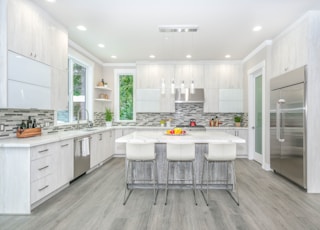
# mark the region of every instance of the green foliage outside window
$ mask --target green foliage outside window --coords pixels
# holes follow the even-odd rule
[[[119,100],[120,104],[119,113],[120,120],[133,120],[133,76],[131,75],[120,75],[119,78]]]

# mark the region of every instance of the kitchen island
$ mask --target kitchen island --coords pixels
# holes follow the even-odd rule
[[[184,135],[166,135],[164,131],[137,131],[127,135],[123,136],[115,140],[117,143],[140,142],[142,143],[147,142],[155,142],[155,150],[157,157],[158,181],[160,188],[164,187],[166,180],[167,161],[166,160],[166,143],[183,143],[187,142],[191,143],[195,143],[195,151],[196,155],[195,162],[195,174],[197,186],[200,186],[202,172],[203,156],[207,151],[209,142],[228,144],[229,143],[244,144],[245,140],[236,136],[220,131],[209,132],[205,131],[189,131]],[[192,185],[191,176],[191,168],[189,164],[183,162],[179,162],[179,167],[175,167],[175,165],[171,165],[170,171],[171,177],[169,180],[177,180],[185,178],[190,178],[190,180],[174,182],[175,186],[180,187],[187,187]],[[211,171],[209,178],[211,180],[222,180],[226,178],[225,171],[226,173],[226,164],[217,164]],[[138,174],[147,179],[151,178],[152,174],[151,167],[147,167],[143,164],[138,162],[133,165],[133,175]],[[139,181],[128,185],[132,187],[151,187],[152,183],[148,181],[144,182]],[[211,187],[218,188],[226,188],[226,185],[222,184],[212,184]],[[232,182],[232,178],[229,170],[229,181]],[[129,173],[129,181],[131,181],[131,176]]]

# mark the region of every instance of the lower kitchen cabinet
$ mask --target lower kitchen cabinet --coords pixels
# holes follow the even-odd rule
[[[213,130],[209,130],[209,132],[214,132],[216,131],[225,132],[235,136],[237,136],[245,140],[246,142],[247,143],[243,143],[237,144],[237,157],[242,158],[247,158],[248,156],[248,132],[247,128],[225,128],[221,127]]]
[[[113,155],[113,145],[114,140],[113,135],[113,130],[109,130],[107,131],[91,135],[91,149],[90,164],[90,168],[92,168],[101,163]]]
[[[116,139],[134,132],[135,130],[135,128],[124,128],[122,129],[118,129],[114,130],[115,132],[114,138]],[[125,143],[115,143],[114,150],[115,155],[125,155],[126,153],[126,147]]]
[[[11,214],[27,214],[31,213],[31,209],[43,202],[46,196],[54,192],[71,181],[73,177],[73,139],[70,139],[41,145],[32,147],[6,147],[0,148],[0,161],[6,163],[1,165],[0,170],[0,174],[5,178],[10,178],[10,180],[0,180],[0,213]]]

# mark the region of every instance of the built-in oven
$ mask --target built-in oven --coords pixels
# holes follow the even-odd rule
[[[88,135],[87,136],[83,136],[75,138],[74,141],[74,179],[78,177],[87,172],[90,168],[90,161],[91,141],[91,137],[92,136]]]

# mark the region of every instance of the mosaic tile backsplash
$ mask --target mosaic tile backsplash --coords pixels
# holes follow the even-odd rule
[[[248,117],[247,113],[203,113],[203,104],[194,104],[176,104],[175,113],[136,113],[136,122],[131,122],[121,123],[113,122],[113,126],[160,126],[160,120],[171,120],[171,126],[182,125],[188,125],[191,118],[192,119],[196,119],[197,125],[209,126],[209,121],[213,118],[217,116],[220,122],[222,122],[221,127],[234,127],[234,116],[239,115],[243,117],[241,126],[247,127]],[[63,125],[55,126],[54,117],[54,110],[20,109],[0,109],[0,126],[3,126],[5,130],[0,132],[0,138],[14,137],[18,126],[21,124],[22,120],[27,120],[30,115],[32,119],[36,119],[38,126],[42,127],[42,131],[44,134],[48,133],[57,132],[63,130],[68,130],[75,129],[75,125]],[[95,126],[105,126],[104,113],[102,112],[95,112],[93,121]],[[81,126],[86,126],[86,124],[82,124]]]

